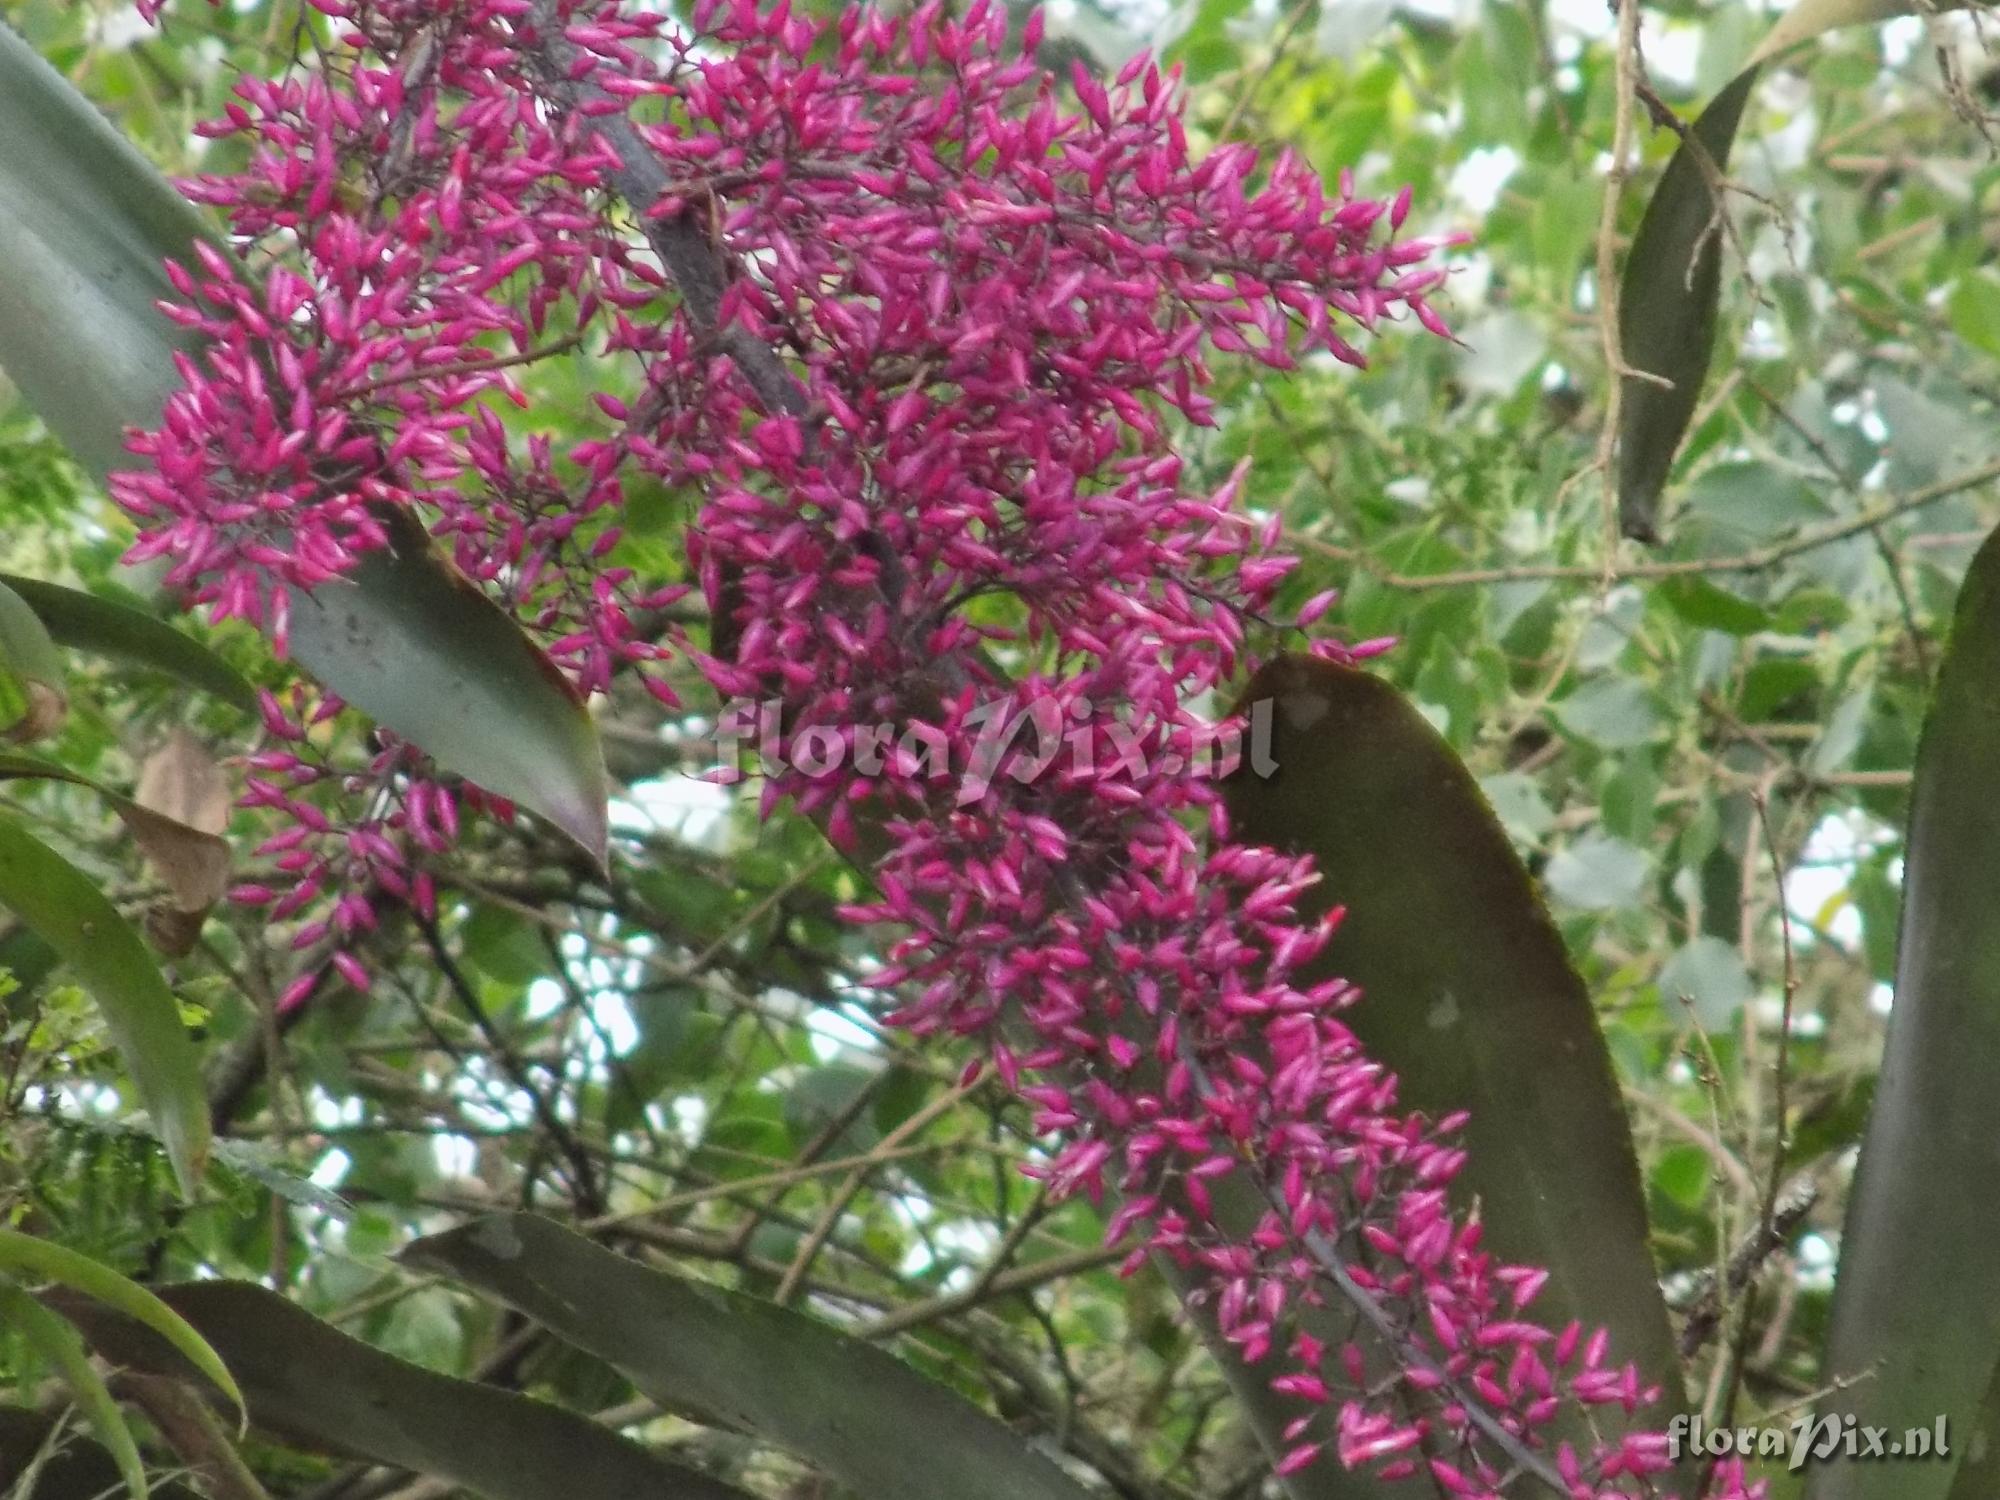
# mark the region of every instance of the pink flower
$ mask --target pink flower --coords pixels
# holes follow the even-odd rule
[[[239,137],[248,165],[189,190],[228,213],[235,249],[176,269],[177,317],[207,342],[114,493],[141,524],[135,556],[163,556],[198,603],[282,631],[289,591],[323,587],[384,541],[384,514],[412,510],[587,692],[688,649],[720,694],[779,698],[789,734],[849,749],[878,721],[912,729],[872,772],[852,753],[775,775],[765,806],[788,796],[844,844],[864,818],[885,832],[879,899],[845,914],[899,928],[876,982],[913,1032],[981,1037],[1052,1139],[1044,1174],[1058,1191],[1121,1196],[1111,1229],[1180,1264],[1236,1350],[1300,1408],[1279,1466],[1337,1460],[1484,1496],[1525,1465],[1578,1494],[1619,1495],[1662,1464],[1657,1444],[1627,1437],[1585,1456],[1551,1452],[1542,1435],[1565,1403],[1642,1405],[1654,1396],[1593,1337],[1555,1335],[1520,1315],[1545,1273],[1495,1264],[1445,1195],[1463,1160],[1456,1125],[1407,1115],[1340,1017],[1352,987],[1299,979],[1332,930],[1296,917],[1310,862],[1229,843],[1214,783],[1191,767],[1212,729],[1191,706],[1244,671],[1292,564],[1238,508],[1241,473],[1210,493],[1187,485],[1172,433],[1211,421],[1207,361],[1217,350],[1284,371],[1315,350],[1359,365],[1357,341],[1402,314],[1437,333],[1435,243],[1397,238],[1408,210],[1238,145],[1190,151],[1177,76],[1137,58],[1108,85],[1077,68],[1064,91],[1008,41],[1002,7],[925,5],[903,20],[851,7],[829,26],[753,0],[698,0],[690,34],[651,11],[593,0],[318,0],[347,53],[341,69],[244,83],[214,134]],[[242,890],[363,987],[352,952],[385,900],[430,905],[428,864],[448,856],[476,789],[451,784],[405,745],[380,743],[361,774],[325,761],[305,726],[340,707],[305,695],[270,703],[248,799],[281,822],[262,850],[280,875]],[[692,497],[687,556],[718,637],[699,651],[660,620],[688,589],[616,563],[628,498],[640,487]],[[516,380],[525,365],[590,354],[575,420],[595,434],[559,452]],[[1393,1337],[1391,1385],[1355,1345],[1330,1350],[1287,1329],[1297,1310],[1339,1301]],[[1217,1222],[1209,1186],[1225,1174],[1254,1181],[1266,1204],[1247,1237]],[[605,205],[624,197],[647,243]]]

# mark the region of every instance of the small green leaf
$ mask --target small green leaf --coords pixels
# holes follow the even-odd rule
[[[210,1136],[208,1110],[195,1048],[182,1023],[177,1003],[138,936],[89,879],[9,817],[0,816],[0,901],[54,948],[98,1005],[115,1044],[165,1146],[184,1193],[193,1194],[200,1179]]]
[[[149,1327],[162,1336],[235,1404],[241,1413],[243,1398],[218,1355],[189,1324],[144,1286],[86,1256],[55,1243],[10,1230],[0,1229],[0,1269],[15,1275],[58,1283],[90,1296]]]
[[[1657,985],[1663,999],[1670,1002],[1689,1001],[1700,1024],[1710,1032],[1725,1029],[1754,992],[1753,982],[1736,949],[1716,936],[1698,936],[1677,950],[1662,968]]]
[[[2000,1182],[2000,1135],[1993,1122],[1993,1079],[2000,1074],[2000,908],[1992,899],[1992,872],[2000,863],[2000,801],[1992,793],[2000,751],[2000,531],[1982,545],[1964,580],[1950,641],[1919,748],[1905,849],[1904,898],[1895,989],[1875,1098],[1847,1210],[1822,1382],[1832,1386],[1820,1414],[1899,1431],[1945,1418],[1953,1451],[1944,1462],[1819,1464],[1808,1477],[1809,1500],[1935,1500],[1952,1493],[1955,1470],[2000,1439],[1982,1408],[2000,1351],[2000,1260],[1994,1253],[1996,1182]]]
[[[671,1409],[750,1430],[792,1451],[853,1491],[882,1500],[929,1500],[938,1493],[939,1454],[949,1454],[953,1493],[965,1500],[1082,1500],[1086,1492],[1036,1449],[948,1388],[923,1377],[888,1353],[810,1317],[749,1296],[644,1268],[544,1219],[523,1213],[490,1216],[410,1245],[400,1257],[409,1265],[442,1273],[496,1298],[619,1369],[639,1390]]]
[[[56,642],[80,650],[117,658],[154,669],[208,693],[250,714],[256,711],[255,690],[249,682],[205,646],[144,611],[90,593],[16,575],[0,573],[0,582],[24,598]]]
[[[1551,858],[1545,876],[1550,893],[1560,905],[1579,911],[1609,911],[1635,904],[1644,891],[1650,867],[1645,852],[1625,840],[1597,833],[1585,835]]]
[[[145,1500],[149,1492],[143,1462],[124,1418],[101,1377],[94,1368],[75,1329],[40,1304],[8,1276],[0,1275],[0,1325],[14,1329],[62,1378],[114,1461],[132,1500]]]
[[[1768,609],[1727,591],[1707,579],[1695,575],[1664,579],[1654,591],[1680,618],[1695,626],[1741,637],[1772,628],[1772,617]]]
[[[1628,749],[1649,741],[1659,726],[1659,715],[1646,685],[1635,677],[1604,675],[1588,680],[1556,705],[1556,711],[1566,730],[1605,749]]]
[[[1964,274],[1953,288],[1946,305],[1952,329],[1967,343],[1992,356],[2000,357],[2000,280],[1983,269]]]

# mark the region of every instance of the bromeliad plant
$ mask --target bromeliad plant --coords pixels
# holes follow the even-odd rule
[[[1107,85],[1082,67],[1053,79],[998,8],[845,13],[829,26],[746,1],[697,5],[689,25],[600,0],[317,0],[316,57],[280,79],[247,78],[213,133],[245,164],[185,188],[227,225],[216,237],[108,145],[116,213],[165,264],[166,295],[121,307],[162,357],[88,390],[33,375],[47,329],[0,317],[0,356],[140,526],[132,556],[213,617],[252,620],[315,681],[265,695],[246,806],[278,823],[259,851],[286,880],[239,886],[314,964],[276,1002],[296,1016],[335,978],[365,992],[371,931],[394,911],[429,923],[464,817],[538,814],[603,859],[602,765],[580,702],[627,677],[678,709],[665,664],[689,659],[723,700],[771,704],[787,736],[838,751],[769,776],[765,811],[788,799],[870,875],[878,895],[842,915],[893,932],[872,986],[912,1032],[974,1038],[1053,1144],[1040,1170],[1054,1191],[1110,1201],[1109,1235],[1162,1262],[1233,1374],[1281,1479],[1294,1496],[1395,1494],[1737,1497],[1764,1493],[1739,1464],[1676,1462],[1665,1429],[1682,1400],[1624,1122],[1586,999],[1515,858],[1466,775],[1413,711],[1356,665],[1378,647],[1298,641],[1331,601],[1273,620],[1288,561],[1234,495],[1187,490],[1172,434],[1209,416],[1202,390],[1215,353],[1283,370],[1316,353],[1359,365],[1356,343],[1402,312],[1439,335],[1437,243],[1397,239],[1408,210],[1235,145],[1191,152],[1174,77],[1139,58]],[[834,1423],[776,1377],[809,1353],[834,1389],[894,1380],[819,1324],[746,1306],[726,1321],[680,1284],[611,1264],[536,1220],[495,1220],[416,1245],[409,1258],[494,1294],[616,1365],[673,1408],[733,1416],[860,1491],[903,1494],[921,1477],[863,1409]],[[300,1400],[257,1293],[191,1285],[167,1299],[230,1363],[258,1420],[498,1495],[546,1494],[548,1467],[471,1455],[451,1434],[508,1420],[492,1401],[319,1332],[326,1365],[431,1409],[407,1426]],[[1248,696],[1277,705],[1276,777],[1218,784],[1201,771],[1205,703],[1257,667]],[[639,488],[663,488],[687,504],[687,575],[651,577],[610,561]],[[1061,1495],[1072,1486],[954,1404],[974,1493]],[[529,395],[535,365],[585,355],[597,435],[559,452]],[[173,1357],[99,1308],[58,1305],[121,1364],[177,1371]],[[462,678],[487,700],[531,683],[518,739],[467,729]],[[1018,746],[982,763],[993,722],[1034,724],[1066,746],[1052,762]],[[328,753],[353,708],[381,726],[363,772]],[[863,744],[882,723],[920,729],[924,755]],[[650,1471],[616,1444],[601,1457],[607,1486]],[[8,40],[8,68],[67,108]]]

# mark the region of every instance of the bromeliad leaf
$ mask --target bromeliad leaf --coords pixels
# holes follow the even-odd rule
[[[1905,853],[1904,896],[1894,992],[1882,1065],[1845,1223],[1823,1378],[1832,1389],[1820,1413],[1898,1432],[1944,1418],[1952,1449],[1943,1461],[1899,1464],[1843,1463],[1814,1467],[1806,1492],[1811,1500],[1932,1500],[1951,1494],[1956,1468],[1997,1440],[1985,1402],[2000,1344],[2000,1262],[1993,1257],[1993,1184],[2000,1179],[2000,1136],[1993,1131],[1992,1080],[2000,1069],[2000,919],[1990,898],[1991,873],[2000,857],[2000,803],[1992,795],[1993,771],[2000,759],[2000,536],[1997,531],[1984,544],[1967,573],[1918,755]]]
[[[954,1492],[966,1500],[1083,1500],[1084,1492],[1049,1460],[952,1391],[920,1375],[886,1352],[812,1318],[743,1294],[649,1270],[537,1216],[494,1215],[409,1246],[404,1262],[452,1277],[508,1304],[620,1370],[636,1387],[670,1409],[748,1429],[791,1451],[858,1493],[884,1500],[930,1500],[938,1491],[938,1454],[951,1454]]]
[[[270,1291],[241,1282],[211,1281],[164,1288],[160,1296],[203,1335],[242,1384],[253,1425],[300,1446],[430,1475],[493,1500],[751,1500],[737,1488],[663,1459],[579,1414],[510,1391],[430,1372],[353,1339]],[[191,1371],[182,1356],[144,1325],[77,1299],[58,1303],[101,1355],[134,1369],[185,1378]]]
[[[1551,1274],[1534,1314],[1557,1328],[1572,1318],[1611,1329],[1614,1345],[1679,1405],[1681,1373],[1649,1250],[1642,1183],[1611,1063],[1587,994],[1502,827],[1464,766],[1423,716],[1386,681],[1350,667],[1289,655],[1261,669],[1245,690],[1244,705],[1271,723],[1269,777],[1246,764],[1224,783],[1233,839],[1313,856],[1322,878],[1301,909],[1314,916],[1344,904],[1347,915],[1303,982],[1339,974],[1360,987],[1363,997],[1344,1015],[1369,1057],[1399,1074],[1399,1104],[1436,1117],[1468,1109],[1467,1164],[1452,1186],[1467,1206],[1476,1197],[1485,1226],[1483,1246],[1504,1263],[1544,1265]]]
[[[163,259],[186,259],[207,229],[199,216],[102,117],[11,30],[0,28],[0,263],[9,269],[0,293],[0,363],[52,430],[100,477],[123,464],[126,428],[156,424],[174,378],[174,354],[190,352],[185,336],[155,305],[176,295],[161,270]],[[292,644],[300,662],[339,696],[456,772],[546,818],[601,862],[606,838],[605,774],[594,721],[539,649],[423,542],[420,527],[404,515],[392,551],[369,558],[347,578],[295,602]]]
[[[1715,344],[1723,236],[1717,197],[1747,102],[1767,61],[1830,30],[1956,6],[1951,3],[1928,5],[1919,0],[1801,0],[1778,22],[1739,72],[1689,128],[1654,190],[1629,253],[1619,293],[1620,347],[1625,367],[1640,374],[1625,376],[1620,400],[1618,488],[1621,525],[1628,536],[1648,541],[1655,538],[1660,493],[1698,402]]]
[[[130,1500],[147,1500],[148,1488],[144,1465],[131,1432],[103,1380],[89,1360],[81,1340],[73,1328],[35,1300],[11,1278],[0,1273],[0,1324],[21,1336],[49,1366],[59,1374],[114,1461]]]
[[[150,1328],[174,1348],[242,1412],[243,1396],[217,1353],[188,1323],[143,1285],[87,1257],[58,1244],[9,1230],[0,1229],[0,1271],[35,1280],[57,1283],[87,1295]]]
[[[249,713],[256,712],[256,692],[248,681],[204,645],[144,611],[87,592],[13,574],[0,574],[0,584],[18,594],[34,612],[55,642],[80,650],[108,656],[157,670]]]
[[[39,779],[64,781],[93,790],[111,806],[167,886],[178,911],[192,915],[204,913],[225,893],[230,865],[230,849],[215,825],[200,828],[142,800],[133,798],[49,760],[20,752],[0,752],[0,779]]]
[[[0,739],[19,745],[50,737],[59,731],[67,715],[67,696],[61,662],[44,622],[17,592],[0,582]]]
[[[0,816],[0,901],[54,949],[98,1005],[116,1047],[165,1146],[183,1191],[192,1195],[201,1176],[210,1137],[208,1110],[195,1048],[181,1020],[177,1003],[139,937],[89,879],[9,817]]]

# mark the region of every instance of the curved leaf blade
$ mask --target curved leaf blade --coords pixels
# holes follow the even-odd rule
[[[1925,5],[1922,0],[1801,0],[1778,21],[1735,78],[1712,100],[1675,151],[1653,193],[1627,257],[1619,294],[1620,349],[1626,368],[1666,378],[1669,387],[1635,376],[1624,377],[1621,390],[1617,482],[1621,526],[1628,537],[1655,541],[1659,499],[1699,398],[1713,356],[1719,299],[1722,240],[1709,172],[1699,157],[1705,151],[1716,176],[1724,176],[1745,105],[1767,60],[1833,29],[1878,22],[1901,15],[1957,8],[1964,0]]]
[[[1681,1371],[1648,1245],[1643,1188],[1611,1061],[1588,995],[1509,840],[1468,771],[1427,721],[1388,682],[1356,669],[1296,655],[1267,664],[1250,682],[1238,711],[1268,716],[1273,773],[1258,777],[1253,758],[1223,786],[1234,839],[1312,855],[1323,878],[1300,906],[1309,919],[1344,904],[1347,915],[1305,978],[1345,977],[1364,992],[1344,1018],[1371,1057],[1399,1074],[1401,1104],[1434,1117],[1469,1109],[1466,1167],[1452,1186],[1458,1209],[1480,1203],[1487,1248],[1502,1262],[1545,1266],[1551,1274],[1532,1315],[1557,1328],[1572,1318],[1611,1329],[1613,1354],[1663,1387],[1670,1410],[1683,1400]],[[1664,1419],[1654,1409],[1638,1419],[1653,1427]]]
[[[193,914],[203,913],[225,893],[231,860],[230,846],[221,836],[192,826],[135,800],[88,776],[70,770],[53,761],[27,753],[0,751],[0,779],[37,779],[62,781],[94,791],[112,807],[168,887],[179,910]]]
[[[175,295],[160,268],[164,258],[186,259],[206,228],[200,216],[101,116],[12,31],[0,30],[0,264],[9,268],[0,295],[0,364],[80,461],[100,476],[123,465],[125,428],[155,424],[175,380],[173,355],[189,351],[184,334],[153,305]],[[429,547],[412,517],[399,515],[395,547],[365,560],[341,583],[294,600],[293,649],[299,661],[334,692],[457,773],[549,820],[602,864],[606,839],[606,777],[595,722],[541,650]]]
[[[0,1274],[0,1324],[15,1329],[62,1378],[115,1463],[129,1495],[135,1500],[146,1500],[148,1489],[143,1461],[121,1412],[89,1359],[76,1331],[38,1302],[12,1280]]]
[[[0,1271],[58,1283],[90,1296],[157,1332],[232,1401],[240,1412],[244,1409],[242,1396],[226,1367],[209,1344],[183,1319],[143,1285],[69,1248],[11,1230],[0,1229]]]
[[[881,1500],[932,1500],[939,1488],[940,1455],[949,1454],[953,1492],[967,1500],[1084,1500],[1085,1492],[1053,1463],[976,1407],[879,1349],[821,1322],[762,1300],[641,1267],[541,1217],[501,1213],[414,1243],[400,1257],[410,1265],[443,1273],[502,1301],[619,1369],[636,1387],[666,1407],[760,1433],[854,1490]]]
[[[1714,221],[1716,207],[1708,176],[1696,152],[1685,141],[1671,159],[1648,205],[1629,253],[1619,295],[1620,354],[1627,368],[1667,379],[1668,387],[1633,374],[1622,379],[1617,480],[1621,526],[1627,537],[1655,541],[1659,498],[1699,398],[1714,350],[1723,237]],[[1742,113],[1761,70],[1755,64],[1738,75],[1704,111],[1689,132],[1719,172],[1725,172]]]
[[[96,1001],[117,1048],[167,1150],[183,1192],[192,1196],[200,1179],[209,1144],[209,1118],[195,1047],[180,1019],[177,1003],[137,935],[89,879],[9,817],[0,816],[0,901],[54,949]]]
[[[54,640],[63,645],[149,667],[254,715],[257,695],[251,683],[201,643],[146,612],[91,593],[17,575],[0,573],[0,583],[18,593],[40,619]]]
[[[1819,1412],[1897,1432],[1945,1417],[1954,1452],[1944,1463],[1833,1463],[1815,1469],[1806,1493],[1814,1500],[1935,1500],[1949,1492],[1955,1467],[1978,1445],[1974,1434],[2000,1351],[2000,1187],[2000,1137],[1993,1125],[1992,1080],[2000,1068],[2000,914],[1992,899],[1992,873],[2000,858],[2000,802],[1992,794],[1994,768],[2000,765],[2000,530],[1983,544],[1966,575],[1917,757],[1907,838],[1895,990],[1881,1069],[1844,1226],[1823,1377],[1856,1382],[1827,1396]]]
[[[0,25],[0,162],[0,264],[9,268],[0,288],[0,364],[51,429],[86,467],[100,475],[123,464],[126,424],[155,422],[177,379],[172,354],[192,348],[189,336],[166,321],[154,304],[176,296],[161,264],[209,232],[203,219],[115,128],[9,27]]]
[[[652,1455],[646,1449],[581,1415],[520,1394],[432,1372],[371,1348],[264,1288],[239,1282],[209,1281],[162,1288],[161,1296],[212,1344],[246,1391],[251,1421],[262,1430],[309,1448],[435,1476],[494,1500],[751,1500],[737,1488]],[[75,1298],[59,1304],[102,1355],[135,1369],[184,1378],[191,1373],[181,1356],[141,1324]]]
[[[0,581],[0,738],[12,743],[28,743],[57,734],[67,717],[68,701],[63,665],[45,624],[20,595]]]
[[[547,819],[602,865],[608,841],[608,783],[594,720],[550,661],[499,608],[446,560],[411,516],[398,512],[385,517],[391,546],[361,559],[347,580],[293,596],[290,648],[295,659],[349,702],[444,765]]]
[[[18,1406],[0,1406],[0,1475],[13,1476],[16,1496],[31,1496],[33,1500],[104,1500],[117,1494],[122,1480],[118,1465],[106,1449],[84,1437],[67,1431],[60,1420]],[[198,1500],[194,1492],[181,1484],[165,1480],[151,1487],[155,1500]]]

